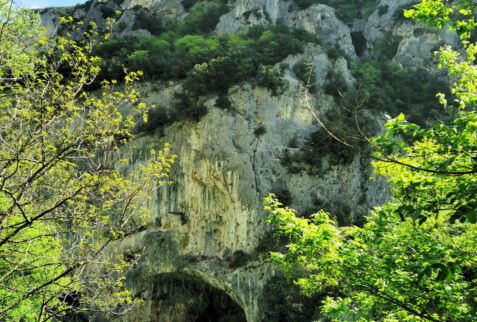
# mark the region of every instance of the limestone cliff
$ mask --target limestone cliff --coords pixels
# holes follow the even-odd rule
[[[232,87],[228,93],[233,109],[225,110],[215,107],[216,96],[204,98],[207,113],[199,122],[183,121],[173,123],[151,135],[142,135],[126,149],[132,159],[141,162],[144,152],[169,142],[178,158],[171,175],[172,185],[161,187],[150,202],[151,217],[142,231],[122,240],[123,249],[146,250],[140,261],[130,275],[128,283],[135,294],[144,299],[144,305],[116,319],[120,321],[209,321],[262,321],[267,317],[266,286],[276,269],[266,261],[270,228],[264,224],[267,214],[263,211],[262,200],[270,191],[286,198],[291,207],[305,212],[327,204],[330,210],[340,211],[348,215],[341,223],[350,224],[372,207],[387,200],[389,193],[385,179],[369,180],[372,175],[368,159],[355,155],[350,162],[330,162],[329,154],[315,155],[322,168],[316,172],[304,163],[300,171],[292,171],[282,162],[284,155],[299,155],[306,141],[318,127],[304,101],[303,86],[290,66],[283,71],[287,89],[275,97],[269,90],[246,83]],[[222,16],[215,29],[216,33],[227,33],[255,24],[283,23],[290,27],[302,28],[317,35],[324,45],[339,48],[353,60],[358,61],[372,55],[376,44],[391,37],[395,43],[394,61],[409,70],[432,66],[432,50],[442,43],[456,41],[442,30],[427,30],[417,24],[401,19],[399,11],[412,0],[381,0],[369,17],[358,17],[352,22],[340,20],[333,6],[317,3],[303,10],[284,0],[238,0],[229,4],[231,10]],[[186,16],[187,11],[180,0],[145,0],[95,1],[71,10],[76,19],[92,20],[104,25],[105,13],[120,8],[123,12],[115,30],[116,36],[147,35],[148,31],[133,28],[139,5],[165,22]],[[349,84],[355,81],[349,70],[348,61],[342,57],[331,58],[321,46],[307,45],[303,54],[287,57],[282,63],[292,66],[301,59],[313,62],[317,88],[311,95],[311,106],[324,113],[337,107],[335,99],[323,92],[330,71],[337,73]],[[169,110],[173,93],[181,85],[144,83],[139,86],[147,102]],[[44,24],[53,33],[59,28],[55,14],[47,10],[42,13]],[[376,113],[375,117],[382,119],[384,113]]]

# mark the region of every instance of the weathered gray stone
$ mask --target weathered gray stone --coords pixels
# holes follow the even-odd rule
[[[317,91],[310,94],[310,106],[316,111],[324,113],[337,107],[334,98],[323,93],[330,71],[337,73],[350,85],[354,81],[344,57],[331,60],[319,45],[307,45],[302,54],[287,57],[282,63],[288,64],[284,77],[288,84],[284,92],[274,97],[269,90],[246,83],[230,88],[228,95],[233,107],[229,112],[214,106],[216,97],[202,97],[209,112],[198,123],[189,121],[176,122],[153,135],[142,136],[124,149],[131,159],[141,163],[150,148],[159,149],[168,141],[178,158],[171,174],[172,185],[161,187],[151,198],[149,205],[151,216],[145,221],[145,230],[125,238],[121,243],[122,249],[146,250],[138,265],[129,275],[128,282],[133,292],[143,297],[145,305],[121,317],[119,321],[188,321],[187,307],[197,305],[193,300],[172,304],[154,297],[162,276],[188,276],[184,281],[197,280],[226,295],[243,309],[248,321],[260,321],[263,316],[264,305],[261,299],[265,285],[274,272],[274,267],[265,261],[267,255],[256,250],[268,227],[263,224],[267,214],[263,209],[262,200],[269,192],[288,191],[291,198],[291,207],[302,210],[314,207],[314,200],[322,200],[345,207],[354,213],[362,213],[371,207],[387,200],[389,193],[385,179],[372,181],[369,162],[356,155],[349,164],[330,164],[329,154],[315,155],[322,165],[322,173],[313,172],[310,165],[303,164],[303,170],[293,174],[281,161],[285,152],[293,157],[300,155],[304,143],[318,127],[304,100],[303,86],[291,69],[299,60],[313,62]],[[277,0],[237,0],[230,12],[222,16],[216,28],[217,33],[231,32],[255,24],[267,24],[281,22],[291,27],[302,28],[317,35],[324,44],[339,47],[353,59],[358,59],[351,38],[350,27],[336,17],[335,9],[321,4],[314,5],[305,10],[293,10],[290,6],[291,1]],[[396,9],[411,0],[382,0],[380,6],[389,6],[385,14],[377,9],[365,24],[357,23],[351,27],[353,31],[364,33],[369,51],[380,40],[391,35],[399,38],[400,42],[394,60],[408,69],[431,65],[433,49],[440,44],[455,41],[447,31],[423,30],[419,25],[407,22],[396,23],[392,16]],[[125,0],[121,6],[124,12],[118,23],[126,24],[120,37],[148,35],[146,30],[132,30],[136,15],[133,9],[137,4],[166,20],[180,18],[186,14],[180,0]],[[180,90],[179,84],[158,82],[138,85],[146,101],[171,111],[174,92]],[[101,22],[96,0],[88,11],[79,9],[74,13],[75,17]],[[58,24],[53,13],[47,11],[42,14],[43,23],[53,36],[57,30]],[[241,256],[246,260],[234,265],[234,258]],[[255,135],[255,130],[261,127],[266,131],[261,135]],[[296,146],[289,146],[292,139]]]
[[[399,18],[400,14],[397,10],[402,10],[402,6],[415,2],[411,0],[382,0],[379,6],[369,18],[364,28],[364,35],[367,41],[368,48],[372,48],[379,41],[391,37],[399,42],[398,48],[393,60],[398,63],[407,70],[412,71],[423,68],[432,73],[437,73],[434,55],[434,51],[438,50],[441,45],[450,45],[455,48],[459,48],[459,40],[456,34],[445,29],[429,28],[422,24],[416,23],[412,19]],[[386,13],[380,13],[380,7],[387,7]]]
[[[394,19],[395,15],[395,11],[402,6],[411,3],[415,0],[382,0],[377,8],[374,12],[368,19],[364,27],[364,31],[365,37],[369,44],[374,44],[377,40],[381,39],[386,35],[382,32],[392,32],[393,28],[395,27],[395,23]]]
[[[156,13],[159,12],[163,12],[167,13],[171,17],[176,17],[182,14],[184,11],[181,0],[125,0],[121,5],[122,8],[127,10],[132,9],[136,6],[141,6]]]
[[[357,58],[350,34],[350,28],[336,17],[335,9],[325,5],[318,4],[309,7],[305,10],[294,11],[289,13],[283,19],[286,24],[291,27],[303,29],[315,34],[323,43],[340,48],[349,56],[355,59]]]
[[[159,147],[166,141],[170,143],[178,158],[171,176],[173,184],[161,188],[150,202],[151,217],[148,221],[146,230],[123,240],[124,248],[140,249],[146,245],[146,252],[131,278],[134,286],[147,284],[160,274],[181,272],[196,277],[215,288],[224,292],[244,310],[248,321],[260,321],[264,310],[261,295],[269,277],[274,273],[274,267],[265,262],[266,254],[256,253],[256,248],[267,229],[263,223],[267,215],[263,209],[262,198],[272,191],[288,190],[292,200],[291,206],[300,209],[309,208],[315,199],[347,204],[356,213],[385,200],[388,196],[385,181],[368,181],[370,174],[357,155],[350,165],[329,166],[328,170],[320,175],[311,175],[304,171],[294,174],[289,173],[281,163],[282,156],[292,138],[302,142],[317,128],[304,100],[302,85],[288,72],[289,86],[280,96],[274,96],[266,89],[245,84],[233,87],[228,94],[234,111],[225,111],[213,106],[213,99],[208,101],[209,112],[199,123],[187,122],[175,123],[164,130],[165,137],[146,136],[136,140],[131,155]],[[284,62],[292,63],[302,59],[315,58],[319,75],[324,74],[332,67],[349,81],[352,81],[344,59],[338,59],[331,65],[319,46],[308,46],[302,56],[290,56]],[[151,303],[146,301],[146,309],[123,317],[121,321],[158,321],[147,314],[156,314]],[[333,107],[333,99],[326,95],[312,96],[312,106],[323,111]],[[150,103],[162,104],[160,97],[171,97],[171,90],[167,88],[159,92],[149,91],[153,88],[147,86],[145,94]],[[241,251],[251,258],[239,267],[230,267],[231,255]],[[262,125],[267,131],[259,137],[254,134],[255,129]],[[326,161],[327,155],[316,155]],[[182,309],[176,306],[173,311]]]

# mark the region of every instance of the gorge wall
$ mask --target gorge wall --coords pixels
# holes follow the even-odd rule
[[[178,158],[171,174],[172,184],[160,187],[150,202],[151,216],[141,231],[124,239],[121,244],[124,249],[145,250],[140,262],[129,275],[127,282],[133,292],[144,300],[144,305],[113,320],[120,321],[277,321],[276,307],[270,301],[275,292],[270,283],[279,276],[274,266],[267,262],[268,251],[276,246],[271,234],[272,227],[263,224],[268,214],[263,210],[262,199],[272,191],[288,205],[306,215],[321,208],[331,212],[342,225],[359,224],[368,210],[390,198],[385,178],[372,179],[370,160],[355,153],[345,158],[329,149],[314,155],[312,161],[306,161],[303,155],[318,127],[305,102],[304,85],[292,67],[300,61],[313,62],[315,83],[308,102],[321,115],[337,109],[343,103],[324,89],[330,85],[329,75],[334,74],[351,87],[357,83],[350,66],[351,62],[359,63],[380,55],[378,48],[386,41],[391,51],[390,59],[409,72],[424,70],[435,75],[433,51],[444,43],[456,43],[452,35],[444,30],[426,29],[401,17],[402,9],[415,2],[406,0],[365,1],[356,13],[343,12],[340,1],[316,1],[305,9],[292,0],[237,0],[227,2],[229,11],[221,16],[215,28],[217,34],[230,33],[255,24],[267,25],[281,23],[289,27],[304,29],[317,37],[322,45],[307,44],[301,54],[291,55],[273,67],[282,70],[283,89],[276,95],[269,89],[246,82],[231,87],[227,94],[232,108],[226,109],[216,107],[217,95],[211,94],[200,97],[207,113],[198,121],[188,120],[176,121],[142,135],[125,149],[131,159],[142,163],[143,155],[152,148],[160,148],[168,141]],[[204,2],[185,3],[179,0],[145,0],[95,1],[68,10],[78,20],[94,21],[101,27],[105,26],[105,18],[111,11],[122,10],[112,36],[121,38],[147,36],[152,33],[146,29],[133,27],[141,9],[166,24],[186,17],[189,11]],[[171,114],[175,92],[181,87],[180,82],[149,81],[137,84],[146,101]],[[44,10],[42,14],[43,22],[51,34],[58,32],[58,10]],[[375,131],[380,132],[387,111],[374,111],[368,113],[375,121]],[[280,321],[292,320],[291,316],[281,316]],[[339,48],[339,55],[329,49]]]

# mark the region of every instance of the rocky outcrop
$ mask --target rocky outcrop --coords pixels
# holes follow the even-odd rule
[[[304,101],[303,86],[295,79],[292,70],[287,70],[288,87],[280,96],[272,96],[268,90],[246,84],[234,87],[228,92],[233,110],[225,111],[214,106],[215,97],[205,102],[209,112],[198,122],[176,123],[164,129],[163,136],[145,136],[137,140],[130,152],[131,158],[139,160],[142,152],[161,147],[164,142],[169,142],[178,157],[171,176],[173,184],[161,188],[150,202],[151,215],[146,230],[123,240],[123,248],[138,250],[146,246],[146,251],[137,267],[130,275],[129,282],[133,289],[145,299],[145,307],[122,317],[120,321],[168,321],[163,315],[158,315],[157,308],[166,305],[150,295],[157,286],[156,281],[162,274],[181,274],[196,279],[225,294],[244,311],[247,321],[261,321],[266,305],[262,300],[264,288],[275,268],[265,261],[267,252],[262,243],[270,227],[264,224],[267,214],[263,209],[262,199],[270,192],[281,193],[286,191],[290,199],[290,206],[302,210],[314,207],[315,200],[325,200],[345,207],[356,214],[389,198],[385,181],[370,181],[368,163],[356,156],[350,164],[327,165],[327,155],[315,155],[323,162],[325,170],[320,176],[305,170],[291,174],[281,160],[285,151],[299,154],[300,147],[289,147],[290,141],[304,142],[317,127]],[[331,62],[319,46],[308,46],[303,55],[289,57],[283,62],[292,65],[300,59],[309,59],[316,64],[317,84],[324,84],[327,72],[332,68],[352,82],[344,58]],[[167,106],[162,97],[171,97],[171,88],[156,92],[144,87],[148,103]],[[311,104],[318,110],[333,108],[333,98],[318,91]],[[184,321],[172,318],[185,310],[183,306],[170,306],[170,321]],[[264,128],[258,135],[257,128]]]
[[[357,58],[351,37],[350,28],[343,22],[338,19],[335,14],[335,9],[325,5],[314,5],[305,10],[296,11],[292,12],[286,16],[283,21],[291,27],[303,29],[308,31],[317,35],[318,39],[325,44],[342,49],[347,55],[353,59]]]
[[[121,5],[121,9],[126,12],[133,9],[140,7],[145,8],[149,13],[159,15],[164,18],[165,22],[171,19],[176,19],[182,16],[185,12],[183,5],[181,0],[124,0]]]
[[[216,96],[201,97],[209,111],[199,122],[183,121],[172,124],[151,135],[143,136],[125,148],[131,159],[139,163],[151,148],[159,149],[168,141],[178,158],[171,174],[172,184],[160,188],[149,202],[150,215],[143,230],[122,240],[121,249],[145,250],[141,260],[128,277],[129,288],[144,300],[144,305],[120,317],[117,321],[200,321],[204,313],[230,318],[226,321],[262,321],[266,307],[263,298],[267,282],[276,269],[266,261],[270,228],[264,224],[267,214],[263,209],[262,200],[270,191],[286,198],[290,206],[301,211],[318,208],[325,203],[357,216],[390,198],[385,180],[370,180],[371,172],[368,160],[355,155],[350,162],[331,163],[329,154],[316,154],[317,163],[322,165],[319,171],[304,163],[299,171],[291,171],[283,161],[284,155],[299,156],[305,143],[318,127],[304,100],[303,85],[293,71],[293,65],[302,60],[313,63],[317,90],[310,95],[310,105],[322,114],[337,107],[334,98],[324,93],[330,71],[340,75],[347,84],[355,82],[343,57],[331,59],[319,45],[307,45],[303,54],[287,57],[282,63],[287,87],[276,97],[268,90],[245,83],[230,89],[228,95],[233,107],[228,111],[215,106]],[[433,49],[440,44],[456,41],[445,31],[427,30],[416,24],[396,19],[395,12],[410,0],[383,0],[368,20],[350,27],[337,18],[335,8],[321,4],[315,4],[304,10],[294,10],[288,0],[236,0],[230,12],[222,16],[216,28],[217,33],[234,32],[240,28],[255,24],[283,23],[291,27],[304,29],[317,35],[323,44],[339,48],[354,60],[370,57],[379,42],[394,37],[396,49],[392,54],[393,60],[410,70],[430,65]],[[184,16],[186,12],[179,0],[126,0],[121,3],[113,1],[105,3],[96,0],[88,6],[79,7],[72,12],[75,18],[104,24],[106,12],[120,8],[124,12],[116,24],[115,35],[121,37],[151,35],[147,30],[133,28],[140,6],[164,22]],[[170,109],[173,94],[181,85],[142,84],[140,89],[147,103]],[[58,29],[58,19],[54,12],[46,10],[42,14],[43,22],[52,36]],[[343,224],[350,224],[356,219],[349,215]],[[357,50],[359,40],[364,50]]]
[[[398,63],[404,68],[410,71],[415,71],[423,68],[432,73],[437,73],[434,53],[441,45],[449,45],[455,48],[459,46],[459,39],[455,34],[446,29],[430,28],[406,18],[403,15],[403,9],[411,9],[416,0],[382,0],[379,6],[376,10],[369,18],[364,27],[363,33],[366,40],[368,49],[372,49],[377,43],[385,41],[396,47],[394,55],[394,61]]]
[[[252,25],[259,24],[266,25],[270,24],[283,23],[290,27],[302,29],[315,34],[325,44],[341,48],[346,54],[353,58],[357,57],[352,42],[349,27],[343,22],[339,20],[336,16],[334,8],[320,4],[313,5],[304,10],[291,10],[292,1],[277,0],[273,1],[265,0],[256,0],[252,1],[238,0],[231,11],[221,17],[216,29],[217,33],[227,33],[234,32],[241,28]]]

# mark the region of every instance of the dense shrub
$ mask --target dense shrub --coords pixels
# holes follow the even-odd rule
[[[265,87],[271,90],[273,96],[279,95],[281,90],[284,85],[284,81],[282,80],[282,76],[280,72],[274,69],[273,66],[268,66],[260,65],[258,71],[257,69],[256,84],[259,86]]]
[[[113,17],[116,15],[116,10],[105,5],[100,5],[99,8],[102,14],[102,17],[105,19]]]
[[[356,127],[357,120],[361,130],[369,137],[377,134],[378,125],[372,114],[359,112],[363,110],[356,110],[356,102],[365,102],[360,108],[365,108],[370,111],[385,112],[395,117],[402,112],[413,122],[421,125],[439,120],[446,122],[447,116],[443,113],[435,110],[435,104],[437,103],[436,92],[441,92],[449,95],[446,84],[424,72],[408,73],[391,61],[382,59],[378,61],[374,60],[363,63],[351,62],[351,71],[356,80],[354,86],[348,87],[341,75],[333,71],[329,73],[327,83],[324,89],[325,93],[335,96],[336,107],[328,110],[325,114],[320,116],[324,124],[339,138],[360,149],[365,150],[368,146]],[[292,172],[300,168],[300,163],[311,165],[311,171],[319,173],[322,169],[322,158],[327,157],[330,165],[341,164],[347,164],[353,160],[355,153],[329,136],[323,129],[318,129],[309,138],[301,148],[302,153],[293,158],[286,152],[282,158],[282,164]]]
[[[221,95],[216,99],[215,106],[222,109],[227,110],[231,109],[232,105],[231,102],[227,96],[223,95]]]
[[[259,137],[265,134],[266,132],[266,128],[262,125],[261,125],[254,130],[254,135],[257,137]]]
[[[294,64],[293,69],[292,69],[297,79],[301,81],[304,86],[309,86],[309,91],[313,92],[317,90],[316,83],[316,76],[314,72],[313,71],[313,66],[311,62],[301,59],[303,60],[301,60]]]
[[[393,35],[389,32],[383,32],[384,35],[382,39],[378,40],[374,45],[372,49],[373,57],[377,60],[391,60],[396,54],[400,43],[403,37]]]
[[[336,96],[334,97],[339,97],[348,90],[348,86],[345,80],[341,74],[334,71],[335,70],[330,70],[327,76],[327,81],[324,88],[324,92],[329,95]]]
[[[229,9],[226,4],[222,2],[212,1],[204,6],[200,5],[191,10],[187,16],[183,19],[175,24],[171,25],[171,28],[177,30],[181,35],[196,34],[207,34],[214,30],[219,21],[220,17],[221,16],[229,11]]]
[[[317,42],[316,36],[313,35],[303,30],[291,29],[282,24],[266,27],[259,25],[250,27],[247,32],[246,37],[254,40],[253,45],[253,49],[260,58],[262,65],[272,65],[286,58],[288,55],[302,52],[304,44],[310,42]]]
[[[230,34],[220,35],[208,34],[214,29],[221,15],[229,10],[224,1],[212,1],[203,6],[197,6],[181,21],[173,22],[163,27],[160,20],[144,11],[140,5],[133,8],[137,13],[135,28],[147,29],[155,35],[146,37],[123,39],[111,39],[97,46],[94,50],[96,55],[102,57],[102,70],[95,83],[89,87],[90,90],[98,88],[102,79],[121,80],[125,70],[143,70],[145,80],[171,80],[182,81],[183,92],[176,94],[175,105],[170,118],[152,111],[151,117],[159,120],[154,125],[138,127],[138,131],[150,132],[168,122],[187,119],[198,120],[207,112],[207,108],[200,103],[204,101],[201,96],[218,93],[217,107],[230,108],[230,101],[223,99],[231,86],[244,81],[251,81],[258,85],[270,89],[273,95],[277,95],[283,86],[282,74],[272,66],[292,54],[301,53],[305,44],[309,42],[317,42],[316,36],[304,31],[291,29],[283,25],[256,26]],[[185,5],[194,5],[194,1],[185,3]]]
[[[355,152],[351,150],[330,137],[323,129],[319,129],[313,133],[303,148],[303,156],[301,161],[313,166],[313,171],[321,172],[321,159],[325,157],[329,157],[330,164],[349,164],[352,160]],[[342,139],[350,140],[352,132],[348,130],[354,129],[350,117],[342,117],[339,121],[327,115],[325,122],[330,126],[336,134],[340,134]],[[355,140],[353,140],[353,143],[359,143]],[[338,125],[344,126],[342,128],[338,127]]]
[[[124,1],[125,0],[112,0],[112,3],[113,1],[116,5],[121,6]]]
[[[326,47],[326,51],[328,58],[332,59],[336,59],[340,57],[344,57],[347,58],[347,56],[345,52],[341,48],[335,47]]]
[[[317,309],[317,303],[320,303],[325,298],[325,294],[318,294],[308,297],[301,292],[298,286],[289,279],[287,279],[281,272],[270,279],[265,286],[263,292],[263,300],[265,305],[263,322],[272,322],[281,321],[285,322],[300,321],[313,321],[318,320],[319,312]]]
[[[161,33],[165,30],[162,20],[157,16],[146,12],[142,7],[136,14],[135,23],[134,21],[133,30],[141,29],[148,30],[151,34],[155,35],[159,35]]]
[[[93,0],[89,0],[87,1],[83,4],[78,4],[75,6],[75,10],[78,9],[82,9],[86,11],[88,11],[90,8],[93,2]]]
[[[362,96],[367,98],[366,108],[372,109],[388,113],[394,117],[403,112],[411,122],[422,124],[427,121],[432,121],[443,116],[440,112],[435,110],[435,105],[437,101],[435,93],[440,92],[449,94],[446,84],[443,82],[423,71],[412,73],[407,72],[388,59],[387,60],[371,61],[361,64],[355,63],[351,63],[351,70],[353,75],[356,79],[357,86],[355,90]]]
[[[128,26],[127,22],[123,21],[122,22],[118,22],[114,27],[114,32],[119,32],[119,33],[124,31],[127,27]]]
[[[406,22],[404,21],[414,22],[414,21],[405,17],[404,16],[404,11],[406,10],[413,9],[414,5],[415,5],[420,2],[418,1],[412,1],[412,2],[404,4],[395,9],[395,10],[392,17],[396,22]]]
[[[233,85],[243,81],[255,79],[257,84],[269,88],[276,95],[282,84],[280,73],[274,70],[271,66],[279,62],[289,55],[302,52],[305,43],[316,40],[315,36],[305,32],[292,29],[282,25],[277,25],[266,28],[262,26],[253,27],[248,30],[220,36],[206,36],[199,34],[183,35],[174,28],[157,36],[146,37],[131,39],[112,39],[95,48],[96,54],[104,58],[104,67],[98,81],[102,79],[120,78],[124,66],[131,70],[139,69],[143,71],[146,79],[182,80],[185,91],[194,96],[216,93],[223,94]]]
[[[148,116],[148,122],[146,123],[142,122],[137,124],[136,128],[136,132],[141,132],[145,133],[150,134],[154,133],[157,129],[160,129],[167,125],[171,123],[171,120],[167,114],[166,110],[163,108],[157,107],[150,110]]]
[[[201,118],[207,114],[207,107],[203,104],[198,102],[192,97],[185,93],[179,92],[175,94],[174,100],[174,110],[170,121],[188,120],[198,122]]]

